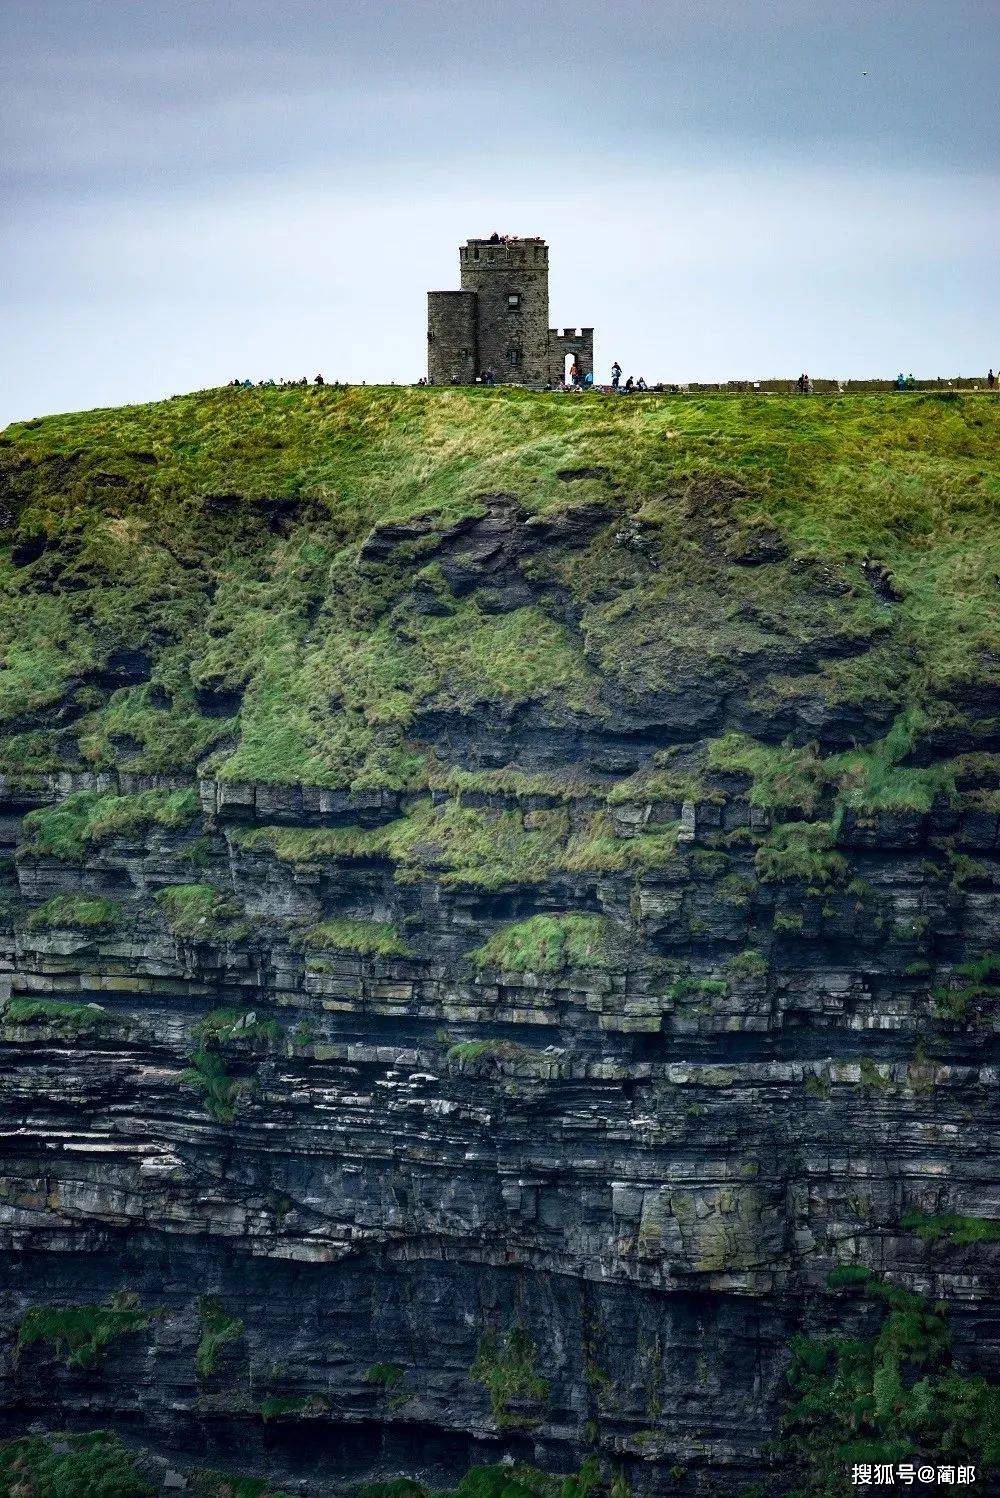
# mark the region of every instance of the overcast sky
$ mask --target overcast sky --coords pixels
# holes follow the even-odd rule
[[[142,400],[243,378],[311,376],[405,382],[424,372],[426,290],[458,285],[457,245],[471,234],[542,234],[550,243],[552,323],[595,325],[599,379],[613,360],[648,380],[790,375],[948,375],[1000,365],[1000,198],[996,114],[1000,56],[999,0],[326,0],[0,0],[0,423],[45,412]]]

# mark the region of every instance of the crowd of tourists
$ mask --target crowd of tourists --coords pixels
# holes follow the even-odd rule
[[[317,373],[314,380],[310,381],[307,377],[289,380],[283,377],[277,380],[272,378],[262,379],[256,382],[249,379],[244,380],[237,378],[228,382],[227,388],[283,388],[288,389],[306,387],[312,384],[316,386],[324,386],[329,383],[332,388],[348,388],[346,382],[327,382],[321,373]]]
[[[596,385],[592,371],[584,371],[578,362],[574,361],[563,384],[549,387],[568,391],[579,392],[595,389],[608,393],[629,395],[646,392],[676,394],[688,388],[679,384],[659,382],[649,386],[643,376],[630,375],[623,381],[621,367],[617,360],[611,366],[609,385]],[[310,386],[349,389],[348,382],[336,381],[328,382],[320,372],[311,382],[307,377],[290,380],[282,377],[277,380],[270,378],[257,381],[236,378],[228,382],[228,388],[259,388],[290,389]],[[913,373],[905,375],[900,371],[893,383],[898,391],[914,391],[919,387]],[[798,394],[811,395],[814,391],[813,380],[804,371],[794,383]],[[491,387],[496,384],[495,372],[487,367],[475,379],[475,384]],[[986,378],[986,386],[991,391],[996,389],[999,377],[991,367]],[[425,375],[416,381],[417,387],[425,387],[431,383]],[[456,386],[461,382],[456,374],[451,383]],[[845,383],[837,381],[838,387],[842,392]],[[759,388],[760,382],[752,382],[751,388]]]

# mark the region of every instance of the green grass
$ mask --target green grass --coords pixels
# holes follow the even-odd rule
[[[258,1406],[258,1415],[266,1423],[281,1419],[292,1419],[321,1414],[329,1408],[329,1403],[325,1396],[317,1394],[306,1395],[270,1396],[264,1399]]]
[[[809,818],[824,801],[838,822],[846,808],[861,814],[884,811],[929,812],[937,799],[952,800],[955,795],[955,766],[947,761],[921,766],[902,763],[916,747],[929,719],[923,710],[912,705],[899,714],[884,738],[865,747],[821,757],[814,745],[767,745],[741,734],[730,733],[708,744],[707,763],[710,769],[746,776],[750,781],[749,803],[767,809],[779,817],[792,813]]]
[[[873,1272],[865,1266],[856,1264],[847,1264],[837,1266],[828,1273],[826,1280],[827,1287],[832,1289],[850,1287],[856,1287],[869,1283],[873,1278]]]
[[[291,1498],[290,1494],[275,1487],[268,1479],[209,1469],[199,1469],[191,1474],[191,1485],[189,1490],[193,1498]]]
[[[518,1042],[499,1038],[461,1041],[449,1046],[446,1051],[446,1060],[460,1063],[486,1061],[496,1063],[507,1061],[547,1060],[542,1053]]]
[[[437,801],[422,796],[412,800],[401,817],[377,827],[338,826],[333,828],[265,827],[234,831],[233,840],[241,847],[270,849],[280,860],[299,865],[378,859],[394,864],[396,879],[407,883],[434,873],[442,885],[494,889],[520,884],[540,883],[562,874],[652,870],[670,864],[676,856],[676,826],[628,838],[616,835],[606,810],[587,811],[573,824],[566,808],[528,810],[517,805],[500,808],[471,806],[457,796]]]
[[[767,958],[760,951],[749,949],[737,954],[726,962],[725,971],[732,981],[749,981],[766,977],[769,969]]]
[[[978,1017],[988,1008],[994,1008],[1000,1000],[1000,954],[988,952],[976,960],[956,966],[952,980],[931,990],[933,1011],[937,1018],[956,1023],[962,1023]],[[957,983],[956,978],[966,980]]]
[[[835,834],[831,823],[815,822],[790,822],[776,825],[756,853],[755,867],[762,882],[801,883],[813,890],[824,890],[843,881],[847,867],[846,859],[830,847]]]
[[[875,1336],[795,1337],[788,1374],[789,1397],[780,1450],[781,1467],[793,1484],[790,1498],[839,1498],[844,1491],[844,1474],[853,1462],[890,1463],[921,1458],[973,1462],[982,1473],[1000,1462],[1000,1385],[961,1373],[952,1362],[950,1332],[942,1307],[932,1307],[910,1292],[868,1279],[863,1293],[884,1303],[885,1316]]]
[[[929,1242],[946,1241],[957,1246],[1000,1241],[1000,1220],[990,1218],[949,1213],[939,1214],[924,1214],[912,1209],[901,1218],[901,1226],[916,1233],[918,1237]]]
[[[56,1000],[12,999],[0,1013],[0,1021],[8,1025],[28,1027],[37,1025],[53,1029],[69,1038],[100,1029],[114,1029],[121,1024],[121,1019],[96,1004]]]
[[[607,966],[617,946],[613,924],[606,917],[571,914],[562,916],[538,915],[498,930],[480,947],[469,955],[477,967],[493,967],[508,971],[552,973],[568,969]]]
[[[21,846],[22,853],[74,862],[83,862],[90,844],[104,842],[118,836],[137,834],[153,824],[174,829],[190,824],[200,812],[197,794],[193,789],[170,792],[153,789],[130,795],[86,792],[73,793],[57,804],[30,812],[23,819],[24,840]]]
[[[95,931],[110,929],[118,923],[121,915],[121,905],[118,901],[78,894],[60,894],[53,897],[31,912],[26,921],[27,930],[38,931],[63,928]]]
[[[536,1415],[517,1407],[524,1404],[541,1405],[549,1396],[549,1383],[536,1372],[537,1348],[522,1327],[516,1326],[504,1334],[489,1332],[481,1337],[469,1375],[471,1381],[481,1383],[489,1391],[491,1412],[498,1429],[528,1427],[538,1423]]]
[[[274,1018],[258,1018],[256,1012],[233,1009],[219,1009],[204,1016],[193,1028],[193,1034],[205,1045],[223,1046],[228,1042],[239,1039],[268,1042],[281,1040],[284,1033],[282,1025]]]
[[[84,1434],[65,1432],[27,1436],[0,1442],[0,1498],[151,1498],[156,1490],[140,1473],[134,1454],[111,1432],[95,1431]]]
[[[182,885],[164,886],[155,897],[172,935],[183,940],[210,940],[225,935],[240,912],[240,907],[234,899],[205,884],[194,883]]]
[[[385,921],[338,918],[324,921],[307,928],[301,935],[302,945],[309,949],[346,951],[362,955],[377,955],[386,957],[411,955],[409,947],[395,926]]]
[[[708,1000],[727,997],[730,992],[730,984],[725,980],[690,974],[680,974],[671,981],[667,990],[667,997],[673,1001],[698,1000]]]
[[[751,782],[750,801],[752,805],[778,811],[796,811],[806,816],[816,808],[825,780],[822,763],[814,746],[799,748],[789,744],[775,746],[759,743],[743,734],[729,733],[708,745],[707,763],[710,769],[747,776]]]
[[[109,1306],[89,1305],[62,1307],[41,1306],[29,1308],[20,1322],[15,1347],[16,1355],[20,1356],[25,1349],[39,1343],[48,1343],[67,1368],[91,1369],[100,1363],[109,1344],[117,1338],[148,1327],[155,1314],[140,1308],[136,1297],[124,1293],[113,1298]]]
[[[191,1064],[182,1075],[182,1080],[200,1096],[205,1109],[216,1122],[232,1123],[241,1100],[252,1095],[256,1085],[251,1080],[232,1076],[228,1071],[225,1060],[216,1049],[204,1045],[198,1047],[189,1058]]]
[[[225,1346],[241,1337],[245,1331],[243,1319],[227,1316],[219,1298],[215,1296],[204,1296],[199,1299],[198,1308],[200,1334],[195,1357],[195,1365],[199,1378],[209,1378],[215,1371],[219,1355]]]
[[[0,480],[15,518],[0,548],[0,771],[25,779],[61,766],[192,772],[206,758],[223,778],[418,788],[427,783],[427,756],[410,734],[421,712],[530,705],[556,718],[672,686],[692,666],[730,673],[779,642],[838,644],[816,673],[773,680],[766,690],[789,702],[816,690],[829,701],[919,706],[929,728],[955,722],[960,688],[988,672],[998,650],[993,559],[1000,548],[1000,407],[983,396],[702,397],[581,400],[514,390],[365,389],[213,390],[151,405],[59,416],[11,427],[0,439]],[[585,546],[543,548],[530,564],[541,587],[539,600],[496,613],[488,590],[453,598],[434,552],[436,533],[499,491],[516,495],[528,511],[546,515],[596,498],[616,512]],[[427,537],[401,547],[389,562],[358,565],[357,546],[374,524],[426,515]],[[809,795],[811,770],[789,752],[761,776],[763,796]],[[867,791],[894,806],[926,795],[928,779],[906,767]],[[859,571],[867,556],[887,567],[897,600],[877,599]],[[747,566],[759,534],[777,538],[772,561]],[[642,556],[615,539],[635,521],[644,536]],[[594,466],[604,476],[564,483],[559,471]],[[556,592],[565,589],[580,630],[570,629]],[[415,591],[434,600],[433,610],[414,609]]]

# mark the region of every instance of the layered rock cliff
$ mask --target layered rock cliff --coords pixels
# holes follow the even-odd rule
[[[652,1494],[839,1492],[848,1440],[977,1462],[983,1493],[1000,1337],[997,994],[1000,989],[995,404],[983,398],[635,402],[491,392],[223,391],[155,407],[30,423],[0,438],[6,593],[0,686],[3,846],[1,1430],[110,1428],[185,1463],[229,1464],[316,1495],[404,1473],[441,1486],[504,1456],[563,1473],[592,1458],[605,1481]],[[844,1336],[874,1362],[850,1415],[830,1393]]]

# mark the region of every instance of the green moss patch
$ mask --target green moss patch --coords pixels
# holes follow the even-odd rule
[[[284,1032],[281,1024],[273,1018],[259,1018],[255,1012],[235,1009],[219,1009],[206,1015],[193,1027],[193,1032],[203,1043],[222,1046],[229,1042],[242,1039],[269,1042],[281,1040]]]
[[[199,1469],[190,1474],[190,1491],[194,1498],[291,1498],[290,1494],[279,1490],[269,1479],[209,1469]]]
[[[329,1410],[329,1401],[321,1394],[308,1394],[306,1395],[269,1396],[258,1405],[258,1414],[264,1423],[282,1420],[293,1420],[321,1416]]]
[[[946,984],[935,987],[932,993],[933,1010],[937,1018],[956,1023],[970,1022],[985,1013],[994,1010],[1000,1001],[1000,954],[988,952],[976,960],[956,966],[952,979]]]
[[[591,1458],[583,1463],[578,1473],[570,1475],[545,1472],[523,1463],[471,1467],[453,1490],[434,1490],[411,1478],[396,1478],[383,1482],[361,1484],[356,1490],[357,1498],[594,1498],[606,1494],[611,1498],[628,1498],[629,1486],[620,1470],[606,1479],[596,1459]]]
[[[761,882],[801,883],[813,890],[823,890],[844,880],[847,868],[846,859],[832,848],[835,833],[832,824],[819,822],[789,822],[776,825],[756,853],[755,866]]]
[[[146,1329],[151,1323],[154,1313],[142,1309],[135,1296],[124,1293],[113,1298],[109,1306],[89,1305],[62,1307],[34,1306],[27,1311],[18,1328],[15,1350],[18,1356],[27,1348],[39,1343],[49,1344],[67,1367],[82,1369],[93,1368],[101,1361],[108,1346],[114,1340],[131,1332]]]
[[[284,861],[299,864],[380,859],[393,863],[398,880],[410,881],[433,874],[444,884],[496,889],[512,884],[539,883],[564,873],[640,871],[669,865],[676,855],[677,829],[673,826],[633,837],[618,836],[606,810],[586,812],[573,823],[567,808],[529,810],[517,806],[498,809],[470,806],[457,797],[437,802],[421,797],[412,801],[402,817],[376,828],[345,826],[330,828],[265,827],[234,832],[234,841],[247,848],[268,848]]]
[[[200,1334],[195,1357],[195,1365],[199,1378],[209,1378],[215,1371],[219,1355],[224,1347],[243,1336],[244,1330],[243,1319],[227,1316],[219,1298],[215,1296],[203,1296],[198,1303],[198,1313]]]
[[[106,930],[116,926],[121,916],[121,902],[77,894],[62,894],[53,897],[31,912],[26,923],[28,930],[39,931],[63,928],[85,930]]]
[[[205,1110],[218,1122],[230,1124],[233,1120],[239,1103],[255,1091],[255,1085],[252,1079],[234,1076],[229,1073],[224,1057],[214,1048],[199,1046],[190,1057],[190,1065],[182,1075],[182,1080],[200,1095]]]
[[[612,924],[606,917],[569,914],[564,916],[539,915],[507,926],[496,932],[480,947],[469,955],[478,967],[494,967],[509,971],[552,973],[569,968],[606,967],[618,945]]]
[[[156,1490],[139,1470],[134,1454],[111,1432],[96,1431],[83,1434],[67,1432],[28,1436],[0,1443],[0,1493],[5,1498],[76,1498],[151,1498]]]
[[[237,902],[209,885],[194,883],[182,885],[166,886],[157,893],[156,901],[173,936],[183,940],[213,940],[226,934],[241,911]]]
[[[56,805],[29,812],[24,819],[21,852],[34,856],[50,857],[72,862],[83,862],[90,844],[104,842],[119,836],[135,835],[153,824],[174,829],[190,824],[200,811],[196,790],[164,791],[153,789],[132,795],[85,792],[73,793]]]
[[[901,1220],[901,1226],[928,1242],[946,1242],[959,1246],[1000,1241],[1000,1220],[996,1219],[950,1213],[938,1214],[924,1214],[915,1210],[905,1213]]]
[[[505,1334],[487,1333],[481,1338],[469,1376],[471,1381],[481,1383],[489,1392],[493,1420],[500,1429],[528,1427],[539,1422],[529,1406],[542,1404],[549,1396],[549,1383],[536,1372],[537,1348],[522,1328],[516,1326]]]
[[[5,1024],[22,1027],[37,1026],[55,1030],[68,1038],[103,1029],[114,1029],[122,1023],[118,1016],[93,1003],[85,1004],[72,1001],[21,999],[12,999],[0,1013],[0,1020]]]
[[[815,747],[798,748],[790,744],[775,746],[764,744],[741,734],[730,733],[709,743],[707,761],[710,769],[749,777],[751,784],[749,799],[752,805],[785,812],[794,811],[806,816],[815,810],[824,785],[825,773]]]
[[[405,956],[410,954],[410,949],[396,927],[389,922],[338,918],[324,921],[307,928],[301,935],[302,946],[310,949],[347,951],[361,955]]]
[[[844,1474],[854,1462],[889,1463],[948,1455],[988,1470],[1000,1460],[1000,1385],[961,1373],[951,1360],[951,1335],[943,1311],[904,1290],[870,1280],[863,1286],[866,1294],[883,1302],[887,1313],[874,1337],[794,1338],[789,1372],[790,1402],[783,1424],[782,1461],[791,1468],[793,1498],[838,1498],[843,1491]]]

